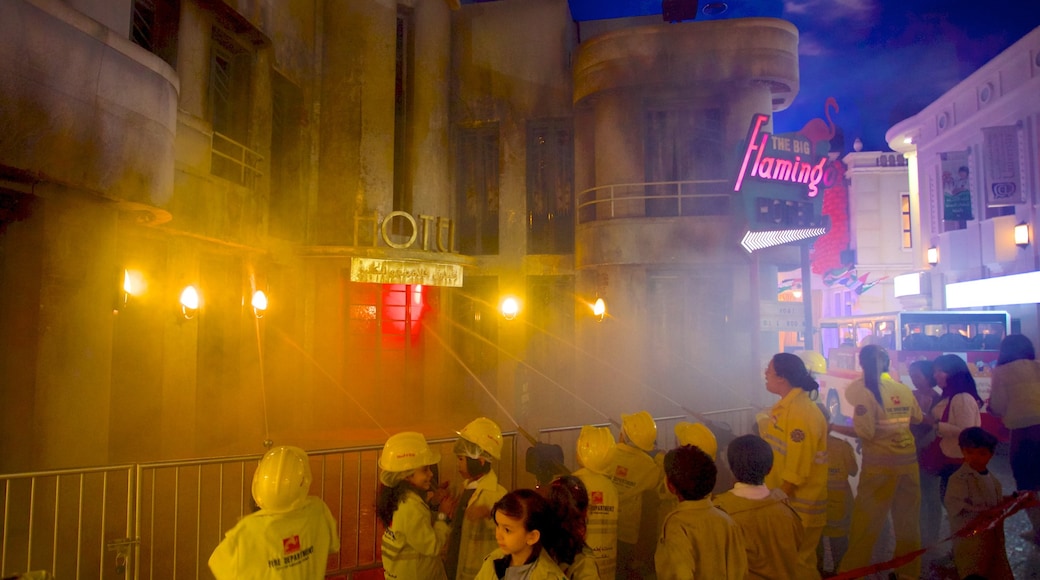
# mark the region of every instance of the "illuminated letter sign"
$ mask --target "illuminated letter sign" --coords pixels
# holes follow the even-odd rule
[[[807,186],[807,194],[811,199],[819,194],[819,187],[824,178],[824,167],[828,159],[825,155],[812,163],[813,147],[808,139],[785,136],[775,136],[761,129],[770,118],[763,114],[756,114],[752,121],[740,171],[735,181],[734,192],[740,192],[745,178],[749,177],[768,182],[802,184]]]

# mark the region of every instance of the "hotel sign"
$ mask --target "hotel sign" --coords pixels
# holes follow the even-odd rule
[[[813,144],[802,135],[773,135],[761,129],[770,117],[762,114],[756,114],[752,121],[740,171],[736,179],[734,191],[741,191],[744,179],[748,177],[779,184],[801,184],[805,186],[807,198],[815,198],[820,192],[820,186],[824,179],[824,167],[828,159],[825,155],[813,161]]]
[[[461,265],[452,264],[354,257],[351,260],[350,281],[367,283],[423,285],[449,287],[463,287],[463,274]]]

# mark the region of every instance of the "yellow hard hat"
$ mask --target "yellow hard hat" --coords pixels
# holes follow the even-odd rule
[[[268,451],[261,460],[252,480],[252,495],[258,507],[271,512],[287,512],[297,508],[308,495],[312,477],[308,456],[301,448],[290,446],[279,446]]]
[[[657,434],[657,427],[655,422],[651,415],[646,411],[640,411],[633,414],[622,414],[622,430],[629,440],[638,447],[646,451],[651,451],[654,447]]]
[[[674,428],[677,441],[679,446],[692,445],[697,447],[716,460],[718,446],[716,437],[707,426],[701,423],[679,422]]]
[[[503,444],[503,440],[500,427],[493,421],[485,417],[481,417],[472,421],[457,433],[460,437],[476,445],[493,458],[497,460],[501,458],[501,452]]]
[[[798,353],[798,355],[810,372],[820,374],[826,373],[827,369],[827,362],[823,355],[816,351],[808,350],[803,350]]]
[[[614,437],[609,428],[587,425],[582,427],[577,442],[576,451],[579,464],[596,473],[605,474],[609,471],[617,446]]]
[[[423,435],[416,432],[401,432],[390,437],[382,449],[378,465],[385,472],[408,472],[426,466],[440,463],[440,454],[430,449]]]

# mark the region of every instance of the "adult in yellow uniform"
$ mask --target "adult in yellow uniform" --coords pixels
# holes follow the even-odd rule
[[[587,526],[585,541],[603,579],[613,579],[616,573],[619,507],[619,495],[611,479],[604,474],[610,473],[617,445],[608,427],[595,427],[586,425],[582,427],[577,443],[576,453],[578,462],[582,467],[572,473],[585,485],[589,498]]]
[[[463,428],[453,450],[458,458],[459,472],[464,481],[464,489],[456,500],[445,563],[450,578],[457,580],[472,580],[480,570],[486,556],[496,549],[495,525],[491,517],[492,508],[508,491],[498,483],[497,476],[491,465],[491,461],[501,459],[502,439],[500,427],[489,418],[481,417],[472,421]]]
[[[657,525],[657,487],[662,477],[662,471],[648,452],[654,448],[657,432],[656,424],[647,410],[628,415],[623,414],[621,434],[610,473],[619,498],[617,578],[640,577],[651,573],[655,536],[650,530]]]
[[[267,452],[255,472],[252,484],[252,495],[260,510],[244,517],[232,528],[210,556],[207,564],[217,580],[245,578],[261,580],[311,580],[323,578],[327,567],[328,554],[338,552],[339,542],[335,522],[326,504],[317,496],[307,496],[312,477],[307,454],[299,447],[279,446]]]
[[[808,570],[817,571],[816,548],[826,523],[828,466],[827,461],[827,446],[828,426],[822,412],[813,400],[820,386],[810,374],[801,358],[791,353],[777,353],[771,360],[765,372],[766,390],[781,397],[768,413],[758,416],[759,434],[772,446],[774,457],[773,467],[764,481],[769,489],[780,489],[788,496],[791,506],[799,515],[805,529],[805,540],[797,554]]]
[[[859,360],[864,375],[847,386],[846,399],[854,406],[853,426],[848,434],[861,438],[863,451],[863,465],[853,509],[849,539],[849,548],[839,567],[839,572],[852,570],[869,564],[876,540],[891,513],[895,536],[895,557],[920,549],[920,485],[916,449],[910,425],[922,422],[922,412],[910,388],[891,379],[887,374],[889,359],[885,350],[875,344],[861,348]],[[920,559],[915,559],[896,571],[901,578],[919,578],[921,570]],[[848,427],[834,426],[839,432],[848,431]]]

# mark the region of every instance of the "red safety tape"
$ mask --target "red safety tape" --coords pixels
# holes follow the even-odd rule
[[[1034,491],[1022,491],[1016,493],[996,506],[982,513],[967,524],[960,530],[930,547],[916,550],[896,557],[888,561],[845,572],[829,577],[830,580],[852,580],[873,574],[900,567],[911,562],[932,548],[957,538],[966,538],[992,529],[998,524],[1002,524],[1005,519],[1025,508],[1040,506],[1040,502]]]

